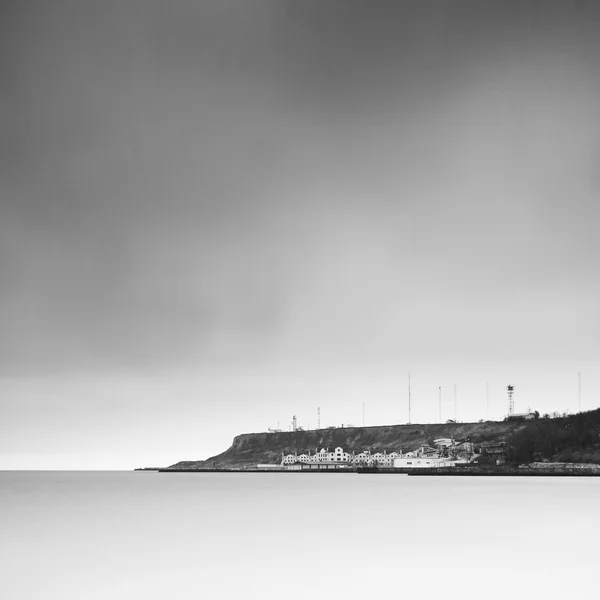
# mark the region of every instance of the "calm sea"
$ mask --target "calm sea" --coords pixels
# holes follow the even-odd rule
[[[0,599],[9,600],[248,598],[267,599],[376,599],[381,598],[456,599],[558,598],[599,599],[600,591],[600,479],[450,478],[423,478],[398,475],[312,474],[166,474],[149,472],[0,472]]]

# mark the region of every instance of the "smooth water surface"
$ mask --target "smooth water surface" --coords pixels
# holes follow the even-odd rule
[[[600,561],[600,478],[431,478],[384,475],[279,473],[262,474],[121,472],[0,472],[0,598],[11,600],[247,598],[323,599],[444,598],[504,599],[509,598],[600,599],[600,584],[597,577]]]

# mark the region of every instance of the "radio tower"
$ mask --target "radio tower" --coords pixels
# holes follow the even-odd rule
[[[458,385],[454,384],[454,419],[456,423],[457,421],[457,386]]]
[[[410,378],[411,376],[409,371],[408,376],[408,424],[411,424],[411,382]]]
[[[514,413],[514,400],[513,396],[514,392],[514,386],[510,385],[507,386],[508,402],[508,412],[509,416],[513,415]]]

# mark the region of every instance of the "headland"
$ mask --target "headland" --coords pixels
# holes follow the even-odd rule
[[[208,471],[263,472],[273,471],[272,466],[282,464],[284,456],[296,453],[315,452],[322,448],[342,447],[350,454],[367,451],[373,453],[415,453],[420,448],[433,446],[435,439],[444,438],[471,443],[475,446],[502,444],[506,449],[503,465],[494,465],[482,459],[480,464],[470,464],[468,473],[463,464],[460,469],[463,474],[508,474],[513,469],[533,463],[562,463],[563,467],[553,469],[556,474],[574,471],[576,475],[581,470],[564,468],[564,464],[600,464],[600,409],[560,417],[529,420],[486,421],[471,423],[406,424],[363,427],[344,427],[308,430],[247,433],[236,436],[228,450],[205,460],[182,461],[160,470],[172,472]],[[448,467],[427,470],[427,474],[447,474]],[[451,466],[450,474],[459,474]],[[521,469],[516,474],[521,475],[527,473]],[[541,475],[537,470],[530,474]],[[543,473],[547,474],[551,471],[547,468]],[[411,474],[418,471],[411,468]],[[502,466],[503,471],[495,468]]]

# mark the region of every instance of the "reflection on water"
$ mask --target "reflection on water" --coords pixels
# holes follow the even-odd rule
[[[600,529],[600,478],[417,478],[399,475],[313,474],[163,474],[152,472],[0,472],[0,560],[4,574],[0,582],[0,597],[10,599],[76,599],[241,598],[358,598],[397,597],[418,594],[418,598],[502,599],[523,597],[597,599],[598,533]]]

